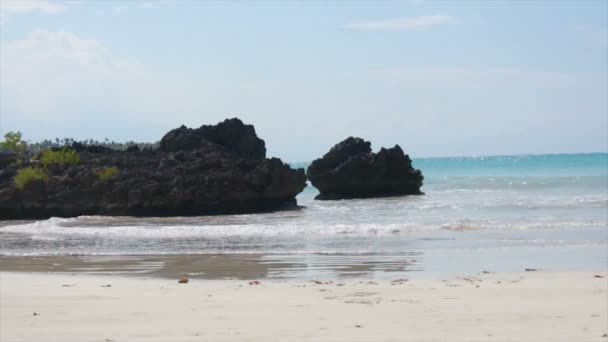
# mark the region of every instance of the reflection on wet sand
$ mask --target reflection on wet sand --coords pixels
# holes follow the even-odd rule
[[[259,254],[153,255],[131,256],[48,256],[22,257],[4,256],[0,257],[0,271],[19,272],[36,272],[106,274],[150,276],[169,278],[177,278],[183,276],[204,279],[263,279],[267,278],[282,279],[310,279],[324,277],[392,277],[403,272],[418,271],[422,270],[422,253],[401,253],[397,254],[309,254],[299,255]]]

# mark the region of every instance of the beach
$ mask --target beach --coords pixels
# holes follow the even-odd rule
[[[135,1],[0,0],[0,342],[224,342],[228,341],[329,342],[608,342],[608,1],[238,1],[139,0]]]
[[[317,191],[311,186],[298,196],[299,207],[294,210],[255,214],[181,217],[125,217],[85,216],[32,221],[0,221],[0,341],[79,341],[416,341],[593,341],[608,342],[608,248],[606,154],[588,155],[516,156],[414,160],[425,172],[425,195],[340,201],[314,201]],[[186,285],[176,282],[184,276],[190,280]]]
[[[177,283],[177,279],[76,274],[9,272],[0,272],[0,340],[9,342],[26,341],[265,341],[576,341],[608,341],[608,280],[605,269],[596,272],[586,271],[560,272],[538,271],[515,273],[483,273],[458,276],[384,280],[325,280],[297,281],[249,280],[192,280],[186,284]]]

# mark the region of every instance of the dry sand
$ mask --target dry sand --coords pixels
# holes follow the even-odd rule
[[[608,278],[604,272],[527,272],[519,274],[485,274],[445,279],[413,279],[404,282],[347,280],[316,284],[312,282],[275,282],[261,279],[261,285],[249,285],[247,281],[233,280],[192,280],[186,284],[178,284],[176,279],[0,272],[0,342],[30,341],[98,341],[102,342],[147,341],[175,342],[180,341],[545,341],[608,341],[608,297]]]

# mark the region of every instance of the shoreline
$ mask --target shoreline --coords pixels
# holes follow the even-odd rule
[[[606,268],[608,262],[607,245],[604,240],[593,244],[550,246],[526,246],[438,249],[414,249],[397,253],[217,253],[74,255],[0,255],[0,272],[32,272],[72,274],[99,274],[155,277],[169,279],[177,279],[183,276],[200,279],[262,279],[303,281],[320,278],[331,279],[371,279],[388,280],[405,277],[416,278],[428,278],[477,274],[487,271],[508,274],[523,272],[529,268],[554,272],[589,271]]]
[[[242,340],[257,341],[280,340],[307,341],[549,341],[607,341],[608,325],[608,278],[607,269],[592,271],[545,271],[514,273],[486,273],[477,275],[384,280],[372,279],[319,279],[315,281],[279,281],[272,279],[261,280],[258,286],[246,280],[214,280],[192,279],[186,284],[178,284],[176,279],[140,276],[131,277],[103,275],[0,272],[0,340],[13,342],[30,341],[233,341]]]

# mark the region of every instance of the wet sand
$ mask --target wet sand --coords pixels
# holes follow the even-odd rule
[[[0,256],[0,272],[39,272],[99,274],[107,275],[146,276],[174,279],[184,276],[191,278],[216,280],[221,279],[256,279],[303,280],[321,277],[343,278],[366,277],[383,278],[407,275],[413,271],[421,271],[423,267],[423,258],[421,253],[401,253],[397,254],[323,255],[316,254],[306,255],[234,254],[200,254],[91,256]]]
[[[507,248],[437,249],[396,253],[314,253],[220,254],[164,254],[142,255],[62,255],[14,256],[0,255],[0,272],[13,272],[74,273],[134,276],[147,276],[173,279],[183,276],[199,279],[262,279],[285,280],[338,279],[368,279],[387,280],[404,277],[419,278],[454,276],[476,274],[486,270],[502,273],[516,273],[528,268],[533,268],[561,272],[607,269],[608,261],[605,242],[594,245],[554,246]]]
[[[594,272],[581,271],[565,272],[540,271],[516,273],[484,273],[432,279],[386,280],[341,279],[310,281],[260,280],[260,285],[250,285],[248,280],[214,280],[192,279],[186,284],[178,284],[176,279],[142,276],[125,277],[104,275],[10,272],[0,272],[0,341],[116,341],[385,341],[608,341],[608,296],[608,280],[605,270]]]

